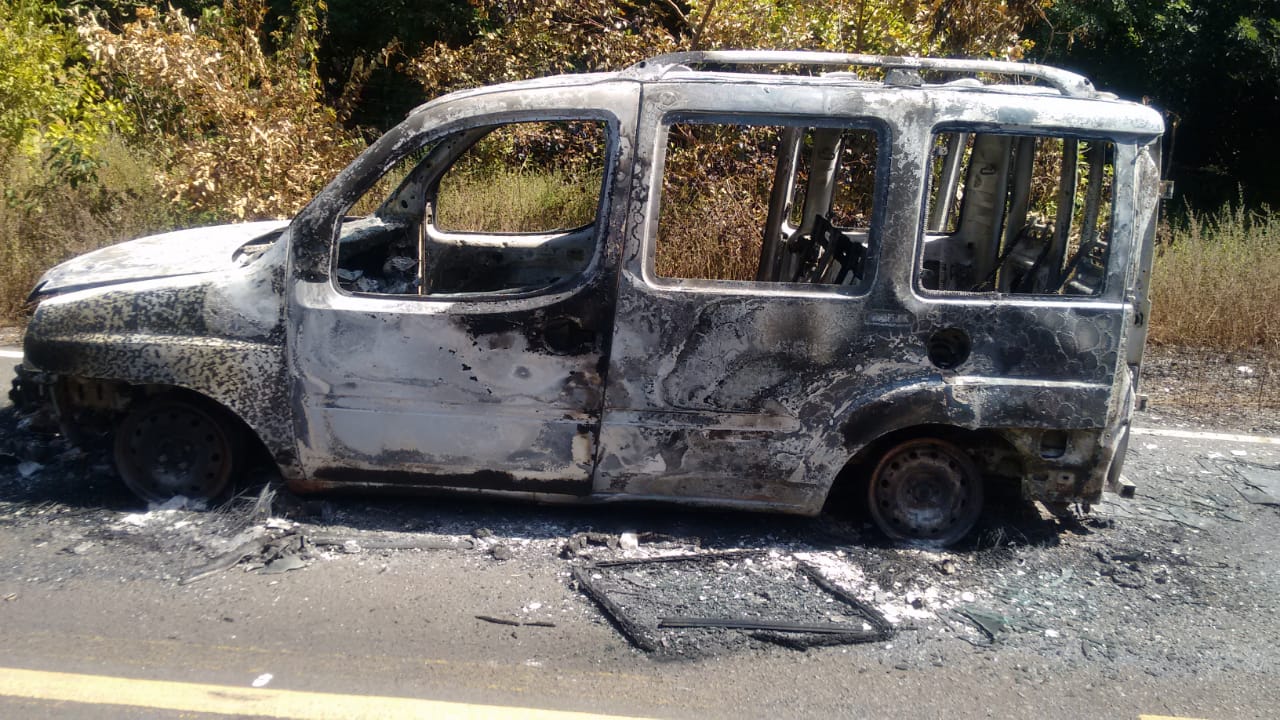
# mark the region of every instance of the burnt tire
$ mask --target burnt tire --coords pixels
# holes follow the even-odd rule
[[[929,547],[946,547],[960,540],[974,527],[981,512],[984,494],[982,474],[972,460],[958,447],[948,442],[932,438],[919,438],[897,445],[884,454],[871,476],[868,487],[868,507],[873,520],[886,536],[900,543]]]
[[[11,385],[8,396],[11,403],[19,412],[26,413],[37,411],[43,407],[43,402],[39,386],[32,379],[29,373],[19,364],[15,369],[15,374],[11,381]]]
[[[242,457],[244,444],[239,427],[225,412],[215,406],[178,397],[161,397],[134,407],[126,415],[117,429],[114,445],[116,467],[124,483],[136,495],[147,502],[162,503],[178,496],[213,503],[226,496],[232,488],[234,475]]]

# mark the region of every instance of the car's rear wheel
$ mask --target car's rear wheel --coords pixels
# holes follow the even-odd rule
[[[209,502],[218,500],[228,494],[243,445],[239,428],[219,409],[183,398],[163,397],[135,407],[129,411],[118,428],[115,441],[115,457],[117,468],[126,486],[141,498],[150,502],[162,503],[178,496]]]
[[[960,449],[951,443],[933,438],[920,438],[907,441],[892,448],[881,458],[870,479],[868,491],[869,510],[878,527],[892,540],[916,545],[945,547],[961,539],[973,528],[981,512],[983,500],[983,477],[973,461]]]

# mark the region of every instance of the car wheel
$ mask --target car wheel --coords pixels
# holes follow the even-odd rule
[[[961,539],[973,528],[981,512],[983,500],[983,477],[973,461],[955,445],[938,439],[922,438],[905,442],[891,449],[883,456],[871,476],[868,492],[869,509],[873,519],[886,536],[896,541],[920,546],[945,547]]]
[[[220,410],[183,399],[169,397],[142,404],[129,411],[118,428],[115,440],[116,466],[126,486],[139,497],[149,502],[162,503],[179,495],[193,500],[214,501],[224,496],[231,487],[233,474],[242,450],[239,430]]]

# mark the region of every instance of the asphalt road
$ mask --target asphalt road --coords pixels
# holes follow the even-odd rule
[[[948,555],[885,548],[854,524],[843,530],[809,520],[651,510],[555,509],[449,501],[332,499],[325,519],[279,524],[310,533],[337,532],[364,541],[406,531],[472,543],[471,550],[313,552],[302,569],[277,575],[241,566],[187,585],[180,582],[209,551],[226,518],[214,513],[147,512],[109,481],[109,472],[91,459],[49,460],[27,478],[13,464],[0,467],[0,717],[108,718],[113,717],[579,717],[575,713],[681,718],[867,717],[1134,718],[1145,715],[1214,718],[1275,718],[1280,650],[1278,610],[1280,516],[1273,507],[1244,502],[1230,485],[1238,468],[1280,465],[1280,446],[1264,439],[1208,437],[1179,428],[1158,427],[1134,440],[1128,474],[1141,488],[1135,504],[1106,504],[1090,522],[1055,523],[1046,517],[983,529],[983,542]],[[635,649],[573,585],[557,548],[576,530],[605,532],[650,531],[701,539],[702,546],[809,554],[861,569],[886,607],[908,607],[911,588],[919,588],[920,617],[899,619],[899,634],[888,642],[797,651],[750,642],[686,658],[653,656]],[[967,603],[995,608],[1015,621],[992,642],[951,613]],[[476,619],[482,614],[550,625],[502,625]],[[495,560],[498,543],[511,550],[511,560]],[[0,354],[6,379],[15,360]]]
[[[8,407],[8,402],[7,390],[14,373],[15,369],[21,362],[21,349],[16,347],[8,347],[0,346],[0,378],[3,378],[4,388],[5,392],[3,400],[0,400],[0,407]]]

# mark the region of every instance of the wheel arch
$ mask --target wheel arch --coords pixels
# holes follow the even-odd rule
[[[121,380],[60,376],[53,380],[51,391],[63,433],[74,442],[78,441],[90,427],[111,435],[128,412],[139,405],[166,396],[186,401],[215,413],[233,426],[243,438],[247,457],[266,459],[282,473],[286,473],[294,459],[291,446],[283,454],[268,441],[272,430],[253,421],[226,399],[190,386],[170,383],[146,383]]]
[[[167,395],[204,408],[220,415],[234,425],[241,433],[244,440],[248,446],[246,451],[270,459],[273,464],[278,464],[273,454],[257,429],[232,407],[211,395],[192,388],[177,385],[158,384],[130,385],[132,397],[121,412],[126,412],[135,405],[142,402],[149,402]]]
[[[891,449],[911,440],[929,438],[934,438],[950,442],[966,452],[979,468],[989,488],[1000,489],[1009,487],[1016,488],[1022,469],[1018,453],[1000,431],[992,429],[974,429],[942,422],[926,422],[899,427],[867,438],[860,438],[845,445],[852,451],[850,457],[836,475],[827,495],[824,510],[832,510],[853,503],[856,507],[865,504],[866,484],[877,463]]]

